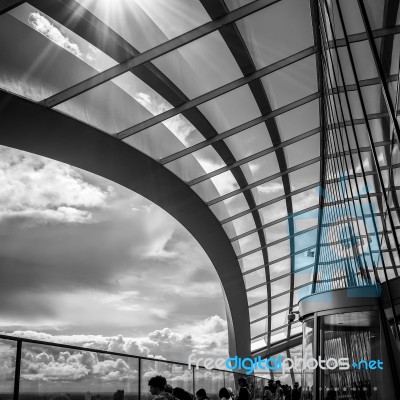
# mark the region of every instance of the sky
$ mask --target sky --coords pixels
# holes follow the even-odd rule
[[[107,347],[119,334],[144,346],[148,355],[185,357],[186,352],[169,350],[158,344],[173,340],[185,347],[190,333],[190,346],[205,352],[208,343],[226,353],[227,347],[226,323],[218,278],[208,259],[190,235],[171,218],[142,197],[85,172],[32,156],[19,156],[15,151],[3,149],[2,176],[6,180],[0,205],[1,260],[6,269],[13,271],[3,283],[5,311],[0,322],[6,331],[29,330],[52,336],[47,339],[57,342],[73,335],[102,335],[96,340],[104,347],[103,338],[107,337]],[[91,44],[31,5],[25,3],[1,17],[0,26],[4,32],[12,32],[18,47],[4,35],[0,35],[0,87],[36,102],[116,65],[116,61]],[[127,73],[59,105],[55,109],[109,133],[119,132],[173,107],[168,102],[133,74]],[[150,2],[140,0],[125,2],[122,8],[107,8],[108,1],[82,2],[92,12],[141,52],[208,21],[209,17],[198,1],[171,0],[171,5],[157,0]],[[152,62],[191,99],[243,75],[219,32],[215,32],[175,51],[158,58]],[[181,114],[125,140],[128,144],[158,160],[205,139]],[[219,133],[261,115],[249,88],[244,86],[201,105],[199,109]],[[300,64],[302,75],[290,68],[275,72],[273,82],[266,78],[263,84],[284,97],[270,99],[276,107],[293,100],[286,97],[287,92],[296,93],[296,99],[316,90],[315,60],[313,56]],[[207,147],[190,155],[166,164],[167,168],[186,182],[226,166],[214,148]],[[226,140],[234,157],[240,160],[272,145],[265,125],[261,124]],[[232,192],[239,187],[231,172],[227,171],[192,187],[204,201]],[[279,171],[276,156],[271,154],[244,164],[241,168],[250,183]],[[289,167],[319,155],[319,142],[312,137],[285,148]],[[291,133],[285,140],[316,127],[319,118],[299,118],[297,114],[278,120],[282,131]],[[240,193],[210,208],[220,220],[249,208],[244,196]],[[252,190],[258,204],[274,199],[283,193],[283,184],[280,178]],[[281,201],[259,211],[263,223],[286,215],[285,202]],[[255,233],[232,243],[238,255],[261,246]],[[318,180],[318,173],[301,170],[301,175],[291,176],[291,189],[295,190]],[[224,226],[230,238],[253,228],[254,221],[238,219]],[[299,210],[318,203],[318,194],[315,190],[298,194],[294,203]],[[293,52],[308,46],[313,40],[310,26],[303,35],[301,19],[296,17],[299,42]],[[245,276],[247,289],[266,281],[265,271],[260,269]],[[259,253],[241,260],[243,271],[264,264]],[[289,250],[287,241],[270,248],[269,252],[275,258]],[[266,288],[247,292],[251,303],[266,298]],[[279,225],[269,237],[270,241],[288,236],[287,226]],[[266,316],[268,310],[265,303],[251,310],[253,319]],[[273,57],[283,58],[288,50],[284,39]],[[277,293],[288,289],[288,280],[282,279],[274,284]],[[295,261],[299,266],[311,261],[301,253]],[[290,264],[288,259],[276,268],[282,275]],[[282,314],[272,318],[274,326],[283,325]],[[260,28],[268,26],[262,20],[249,25]],[[137,24],[126,24],[126,16],[138,19]],[[277,300],[282,307],[289,301],[287,296]],[[318,116],[316,100],[311,115]],[[264,66],[256,51],[257,66]],[[92,343],[76,336],[77,343]],[[309,19],[306,6],[301,17]],[[255,36],[266,37],[265,31],[259,31]],[[253,337],[257,328],[254,323],[251,327]],[[270,9],[281,12],[280,5]],[[265,320],[259,324],[265,331]],[[319,164],[311,166],[319,172]]]
[[[65,342],[108,350],[163,357],[170,360],[185,361],[192,350],[198,352],[227,353],[227,335],[224,305],[218,276],[205,253],[189,232],[163,210],[138,194],[100,177],[56,161],[6,147],[0,147],[0,261],[3,271],[0,283],[0,301],[2,305],[0,328],[4,333],[56,342]]]

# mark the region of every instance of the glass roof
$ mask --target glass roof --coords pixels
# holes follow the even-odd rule
[[[39,1],[27,2],[0,16],[0,88],[46,105],[49,98],[55,96],[55,109],[96,127],[155,159],[186,183],[210,208],[227,233],[241,266],[249,305],[253,351],[301,332],[287,324],[286,314],[308,290],[313,270],[318,233],[318,209],[320,200],[321,164],[326,154],[321,154],[320,95],[322,90],[318,62],[320,55],[329,66],[325,79],[330,95],[326,95],[328,110],[344,109],[341,120],[328,119],[327,132],[333,138],[340,124],[355,130],[361,146],[368,146],[365,120],[350,61],[350,54],[343,41],[344,34],[335,2],[329,2],[331,9],[323,14],[321,39],[326,42],[340,39],[337,52],[326,46],[319,52],[309,0],[282,0],[265,4],[256,12],[246,12],[250,0],[215,0],[227,13],[241,11],[240,18],[213,30],[208,23],[217,17],[206,0],[77,0],[73,10],[67,10],[63,2],[57,0],[58,12]],[[389,139],[383,135],[382,124],[387,116],[382,114],[381,89],[368,40],[351,36],[365,31],[356,0],[340,1],[351,41],[351,49],[368,115],[374,114],[370,122],[374,140],[381,142]],[[91,78],[144,53],[148,58],[132,70],[128,67],[97,84]],[[373,17],[373,29],[385,27],[382,7],[369,0],[367,10]],[[333,160],[340,147],[327,149],[327,178],[337,183],[338,171],[333,168]],[[380,158],[382,165],[387,165],[387,144],[381,144]],[[398,74],[397,61],[390,61],[388,74]],[[65,91],[73,86],[82,88],[76,96]],[[349,137],[351,150],[356,148],[354,131]],[[367,153],[363,152],[363,166],[371,166]],[[84,21],[88,29],[79,29],[78,21]],[[385,38],[376,38],[377,45],[381,47]],[[358,120],[354,127],[350,127],[349,119]],[[71,13],[70,18],[63,18],[63,12]],[[355,173],[362,171],[360,161]],[[349,86],[345,96],[343,86]]]

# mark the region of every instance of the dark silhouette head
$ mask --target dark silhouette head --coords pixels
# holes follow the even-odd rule
[[[166,384],[164,390],[166,392],[171,394],[173,393],[173,389],[171,385],[170,384]]]
[[[166,378],[160,375],[157,375],[157,376],[150,378],[150,380],[148,382],[149,388],[150,386],[150,391],[152,395],[157,395],[164,390],[167,383],[166,380]]]
[[[247,379],[243,377],[241,377],[238,379],[238,383],[240,387],[248,386],[247,385]]]
[[[202,388],[200,389],[196,392],[196,397],[197,395],[198,400],[203,400],[207,399],[207,395],[205,389]]]
[[[222,398],[228,399],[230,398],[230,394],[228,390],[224,387],[219,390],[219,396],[222,400]]]

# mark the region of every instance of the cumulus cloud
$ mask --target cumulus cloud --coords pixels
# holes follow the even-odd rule
[[[196,129],[186,118],[181,115],[177,115],[162,122],[186,147],[190,146],[192,141],[192,137],[199,133]],[[157,115],[166,111],[173,107],[167,102],[159,95],[154,95],[152,96],[146,93],[141,92],[137,92],[134,96],[135,100],[137,101],[151,113],[154,115]]]
[[[186,362],[190,354],[195,354],[199,356],[219,357],[228,355],[228,338],[226,321],[219,316],[215,315],[190,325],[182,326],[182,332],[166,328],[156,330],[143,337],[134,338],[121,335],[113,336],[91,335],[56,335],[30,330],[23,331],[19,330],[7,333],[14,336],[56,343],[60,343],[96,349],[166,360]],[[79,379],[87,375],[90,371],[116,378],[116,371],[120,372],[119,377],[123,376],[122,372],[126,370],[125,364],[110,361],[99,363],[96,357],[96,353],[82,352],[73,354],[70,350],[59,351],[57,355],[45,350],[35,354],[27,352],[25,358],[35,370],[35,376],[41,373],[45,373],[46,368],[52,366],[54,370],[52,377],[63,376],[72,379]],[[31,376],[26,379],[37,379]],[[29,369],[26,365],[25,372]]]
[[[283,184],[278,182],[270,182],[257,186],[257,188],[258,190],[264,193],[275,193],[279,192],[283,190]]]
[[[85,181],[78,171],[70,166],[59,162],[9,148],[0,147],[0,185],[2,189],[0,193],[0,220],[9,217],[17,217],[33,219],[39,222],[52,221],[70,223],[87,223],[93,218],[89,209],[106,206],[107,197],[113,193],[111,188],[104,190]]]
[[[43,35],[55,43],[69,52],[73,54],[77,57],[82,58],[83,56],[78,45],[75,43],[71,42],[69,38],[62,34],[60,30],[53,25],[50,21],[38,12],[34,12],[29,15],[28,22],[35,30]]]

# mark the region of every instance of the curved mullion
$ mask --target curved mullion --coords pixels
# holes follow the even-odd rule
[[[257,70],[248,49],[236,24],[231,24],[220,29],[219,31],[241,70],[244,76],[253,73]],[[250,82],[249,87],[257,104],[262,116],[269,115],[273,112],[264,86],[261,80],[259,79]],[[225,17],[229,12],[224,0],[200,0],[203,6],[214,21]],[[264,121],[274,147],[281,144],[281,138],[277,124],[274,118],[270,117]],[[286,199],[286,207],[288,215],[293,212],[290,194],[290,184],[288,174],[281,177]],[[282,149],[275,150],[279,168],[281,172],[287,170],[287,165],[285,153]],[[258,233],[262,250],[263,260],[268,262],[268,253],[266,247],[267,241],[263,230],[259,230]],[[256,205],[251,212],[258,215],[259,221],[256,221],[256,227],[260,227],[262,224],[261,218]],[[294,234],[294,227],[293,220],[288,220],[290,234]],[[270,344],[270,323],[268,323],[267,346]],[[290,238],[290,249],[294,251],[294,241]],[[269,277],[269,272],[267,268],[265,272],[268,281]],[[271,313],[270,306],[272,305],[268,304],[268,312]],[[268,294],[270,292],[270,288],[267,283]]]

